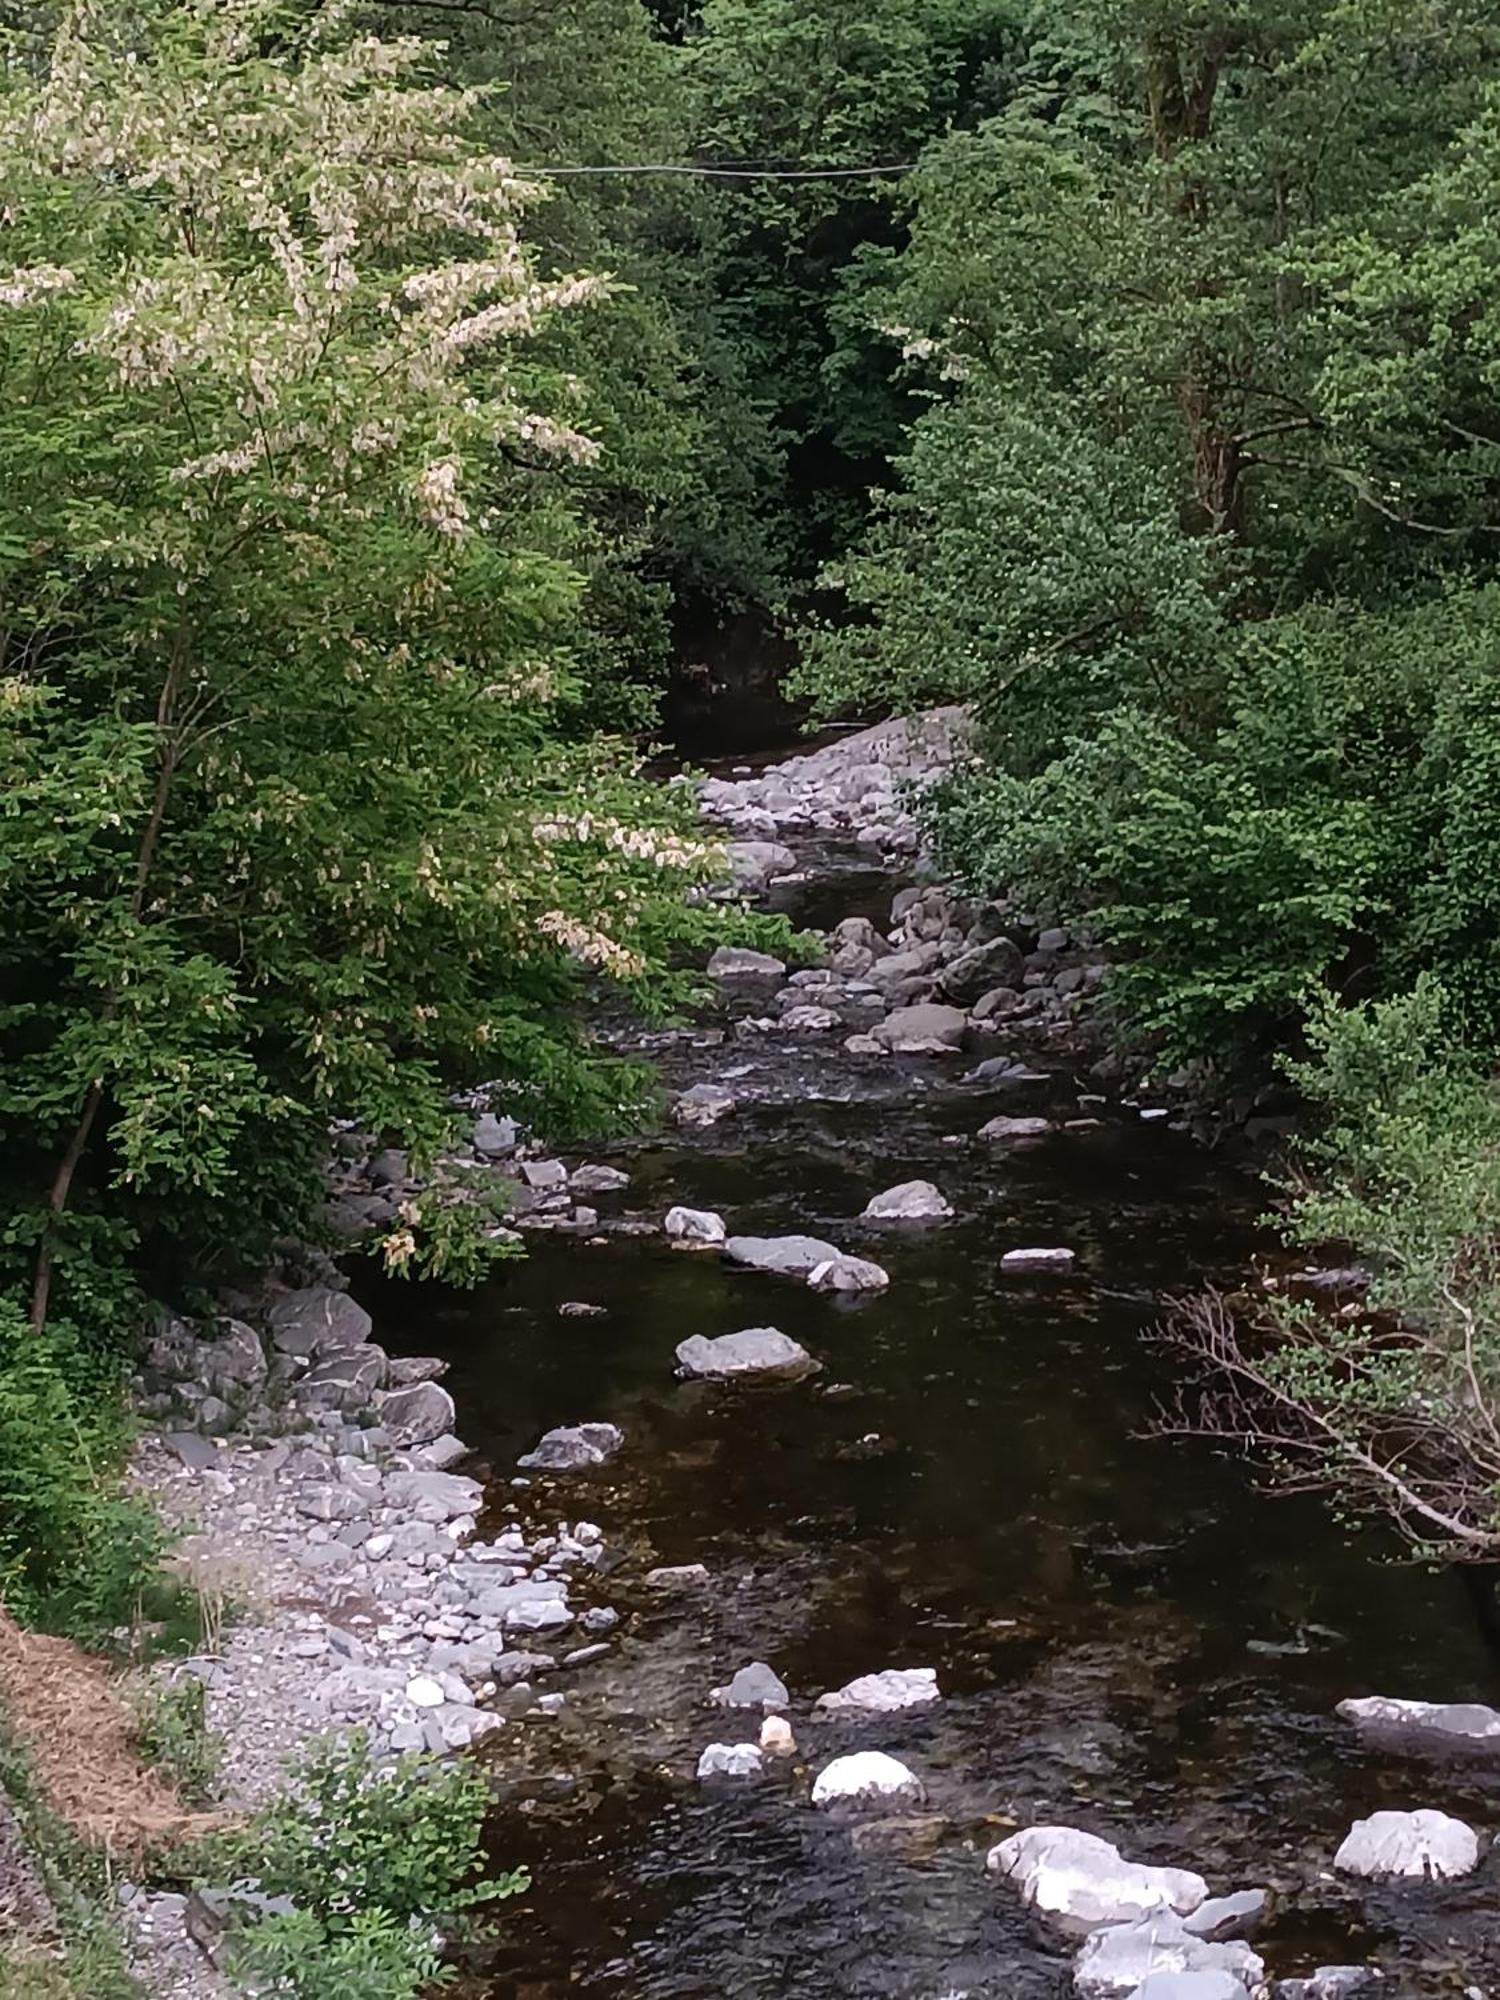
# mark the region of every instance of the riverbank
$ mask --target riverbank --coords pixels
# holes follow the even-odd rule
[[[780,819],[763,893],[830,932],[828,964],[795,975],[727,953],[717,965],[723,1008],[694,1029],[618,1038],[656,1056],[678,1105],[674,1131],[595,1161],[549,1160],[494,1117],[476,1121],[477,1150],[514,1177],[532,1256],[473,1298],[357,1280],[357,1301],[296,1270],[217,1355],[182,1347],[187,1410],[217,1396],[229,1429],[142,1448],[138,1477],[190,1532],[184,1555],[239,1616],[191,1670],[204,1678],[230,1800],[264,1797],[286,1751],[320,1731],[363,1721],[389,1746],[478,1744],[501,1796],[496,1853],[535,1864],[536,1888],[510,1919],[486,1990],[691,1992],[714,1955],[744,1994],[1053,1993],[1072,1948],[984,1873],[984,1857],[1010,1823],[1081,1822],[1141,1860],[1198,1868],[1214,1887],[1275,1890],[1265,1962],[1287,1976],[1365,1950],[1408,1958],[1428,1922],[1477,1923],[1487,1876],[1455,1885],[1413,1916],[1381,1890],[1382,1931],[1326,1871],[1350,1818],[1378,1803],[1432,1799],[1489,1825],[1500,1801],[1481,1767],[1436,1781],[1412,1761],[1367,1758],[1332,1706],[1380,1668],[1383,1690],[1479,1694],[1483,1663],[1466,1652],[1436,1689],[1419,1643],[1439,1609],[1407,1575],[1373,1620],[1363,1553],[1344,1559],[1316,1509],[1264,1516],[1232,1469],[1137,1440],[1154,1387],[1137,1339],[1163,1291],[1249,1262],[1255,1189],[1199,1152],[1160,1105],[1123,1102],[1081,1033],[1094,960],[1064,935],[1028,932],[1025,912],[968,911],[938,886],[901,882],[902,843],[846,843],[839,759],[825,759],[799,825]],[[676,1382],[679,1346],[771,1320],[817,1372],[783,1388]],[[774,1668],[799,1754],[701,1785],[695,1774],[712,1743],[755,1742],[761,1720],[714,1701],[752,1659]],[[178,1898],[144,1897],[130,1906],[144,1976],[181,1999],[216,1992]],[[847,1822],[812,1804],[813,1779],[842,1755],[879,1748],[923,1793]],[[940,1699],[872,1717],[817,1706],[841,1685],[892,1667],[933,1674]],[[348,1149],[337,1201],[363,1215],[402,1199],[401,1162]],[[866,1211],[892,1187],[919,1182],[948,1210],[900,1222]],[[759,1243],[809,1237],[823,1254],[725,1252],[710,1218]],[[852,1260],[889,1277],[818,1290],[813,1272]],[[267,1384],[315,1428],[277,1438]],[[796,1912],[825,1911],[822,1955],[805,1955]],[[607,1911],[628,1945],[617,1962],[594,1929]],[[254,1443],[234,1430],[235,1398],[264,1433]],[[167,1352],[148,1394],[172,1394]]]

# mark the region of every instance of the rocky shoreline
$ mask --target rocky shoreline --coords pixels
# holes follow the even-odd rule
[[[558,1513],[556,1476],[605,1464],[624,1442],[615,1426],[579,1419],[549,1432],[510,1469],[473,1460],[436,1360],[390,1357],[332,1265],[301,1253],[256,1297],[237,1301],[210,1341],[174,1322],[158,1330],[138,1387],[158,1431],[138,1451],[134,1476],[183,1534],[182,1561],[209,1601],[235,1613],[203,1655],[172,1667],[204,1680],[209,1727],[224,1741],[224,1802],[249,1807],[276,1790],[288,1754],[325,1731],[364,1726],[379,1749],[459,1753],[492,1738],[486,1756],[503,1770],[509,1738],[565,1711],[570,1677],[609,1653],[622,1611],[610,1598],[626,1557],[594,1522]],[[822,964],[798,972],[766,954],[721,949],[708,968],[721,997],[718,1023],[649,1039],[677,1080],[673,1119],[695,1129],[733,1119],[742,1102],[741,1055],[796,1041],[834,1050],[851,1071],[934,1058],[960,1064],[980,1095],[1036,1079],[1016,1045],[1081,1047],[1103,967],[1097,952],[1036,912],[968,904],[941,884],[919,881],[897,894],[885,927],[860,914],[830,925]],[[1080,1828],[1026,1828],[990,1852],[990,1869],[1080,1947],[1073,1978],[1084,2000],[1242,2000],[1263,1988],[1264,1966],[1247,1942],[1269,1901],[1259,1888],[1214,1897],[1192,1871],[1140,1867]],[[948,1203],[934,1182],[909,1181],[872,1195],[852,1243],[736,1231],[733,1217],[679,1203],[650,1215],[629,1210],[623,1169],[550,1157],[507,1117],[476,1107],[471,1146],[447,1166],[454,1178],[499,1175],[509,1201],[499,1232],[566,1231],[589,1243],[650,1231],[677,1247],[822,1293],[880,1292],[890,1280],[875,1256],[883,1230],[942,1225]],[[917,726],[893,723],[774,768],[706,785],[704,809],[727,827],[734,884],[757,895],[819,860],[806,844],[848,836],[886,863],[915,854],[907,787],[936,778],[965,752],[964,716],[947,710]],[[138,1971],[148,1991],[175,2000],[213,2000],[222,1992],[188,1899],[132,1892],[125,1900]],[[719,1709],[756,1718],[747,1740],[703,1743],[696,1775],[707,1786],[753,1781],[798,1749],[786,1687],[758,1660],[712,1697]],[[1382,1878],[1469,1872],[1481,1853],[1471,1829],[1426,1811],[1392,1815],[1336,1858],[1344,1873]],[[818,1357],[769,1325],[688,1337],[675,1346],[679,1373],[708,1382],[797,1381],[818,1371]],[[417,1187],[405,1157],[352,1134],[340,1135],[331,1218],[350,1239],[395,1220]],[[912,1815],[928,1796],[921,1774],[879,1748],[858,1748],[811,1773],[811,1804],[833,1814]],[[866,1720],[942,1699],[930,1667],[879,1668],[821,1696],[818,1712]],[[979,1125],[974,1144],[1004,1150],[1093,1124],[1105,1098],[1084,1092],[1070,1121],[1000,1114]],[[1387,1704],[1353,1722],[1488,1744],[1500,1729],[1493,1710],[1440,1721]],[[1342,1965],[1273,1985],[1279,2000],[1341,2000],[1379,1975]],[[1016,1273],[1069,1269],[1071,1248],[1019,1244],[1005,1256]],[[692,1565],[654,1569],[636,1582],[660,1593],[699,1587],[708,1574]],[[1139,1104],[1141,1118],[1168,1117],[1166,1105]]]

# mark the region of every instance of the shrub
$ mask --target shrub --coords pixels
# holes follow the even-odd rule
[[[14,1303],[0,1300],[0,1595],[19,1620],[93,1641],[132,1615],[157,1578],[164,1539],[160,1524],[145,1502],[124,1494],[118,1477],[129,1435],[120,1372],[90,1351],[65,1325],[52,1325],[43,1336],[33,1332]]]
[[[257,1922],[239,1941],[237,1961],[241,1975],[260,1982],[258,1990],[309,2000],[406,2000],[441,1977],[436,1939],[460,1929],[475,1909],[524,1891],[525,1874],[509,1873],[481,1882],[482,1834],[491,1792],[479,1771],[415,1754],[379,1766],[362,1733],[317,1744],[304,1760],[288,1792],[259,1815],[226,1856],[255,1878],[263,1892],[290,1898],[296,1910]]]

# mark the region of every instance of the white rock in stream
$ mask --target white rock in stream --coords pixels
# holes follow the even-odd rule
[[[698,1210],[679,1205],[671,1208],[666,1215],[664,1226],[666,1236],[674,1242],[691,1245],[722,1246],[727,1239],[727,1227],[723,1218],[715,1212]]]
[[[1037,1248],[1016,1249],[1005,1253],[1001,1260],[1002,1272],[1014,1273],[1034,1271],[1061,1271],[1071,1269],[1076,1260],[1076,1253],[1070,1248]]]
[[[761,1775],[763,1767],[763,1752],[757,1744],[741,1744],[735,1745],[711,1744],[704,1749],[698,1762],[696,1774],[700,1781],[718,1777],[745,1778]]]
[[[891,1188],[873,1197],[862,1211],[865,1217],[872,1220],[895,1221],[942,1220],[950,1218],[954,1212],[951,1205],[935,1185],[925,1180],[914,1180]]]
[[[1398,1738],[1416,1748],[1480,1749],[1500,1752],[1500,1711],[1477,1703],[1442,1703],[1374,1696],[1340,1701],[1336,1712],[1356,1727],[1375,1736]]]
[[[724,1254],[731,1263],[748,1268],[794,1278],[805,1278],[821,1263],[837,1260],[841,1254],[835,1246],[803,1234],[772,1238],[731,1235],[724,1244]]]
[[[1264,1978],[1264,1962],[1248,1945],[1238,1942],[1215,1944],[1194,1937],[1172,1911],[1161,1910],[1132,1922],[1109,1925],[1093,1930],[1082,1946],[1074,1967],[1074,1987],[1081,2000],[1122,2000],[1135,1995],[1144,1981],[1165,1974],[1227,1974],[1244,1994],[1260,1986]]]
[[[875,1292],[887,1289],[890,1283],[889,1275],[883,1268],[869,1260],[841,1254],[819,1263],[808,1273],[807,1282],[811,1289],[821,1292],[854,1293]]]
[[[1463,1822],[1433,1809],[1411,1811],[1385,1810],[1356,1821],[1335,1855],[1334,1866],[1341,1872],[1369,1879],[1404,1878],[1456,1879],[1476,1870],[1480,1856],[1479,1836]]]
[[[921,1805],[925,1799],[925,1790],[918,1777],[899,1761],[883,1752],[865,1751],[837,1758],[818,1774],[811,1793],[814,1806],[827,1809],[842,1805],[901,1804]]]
[[[819,1365],[801,1345],[773,1327],[747,1329],[715,1338],[696,1335],[680,1343],[675,1352],[681,1373],[692,1379],[723,1381],[740,1379],[793,1380],[816,1371]]]
[[[1064,1826],[1038,1825],[1021,1830],[990,1851],[986,1867],[1014,1884],[1028,1903],[1074,1930],[1123,1923],[1153,1911],[1168,1910],[1181,1917],[1189,1915],[1208,1899],[1209,1886],[1202,1876],[1187,1870],[1127,1862],[1114,1844],[1081,1830]]]
[[[891,1713],[937,1702],[940,1698],[936,1671],[929,1668],[888,1670],[856,1678],[838,1690],[821,1695],[816,1705],[819,1709],[840,1712]]]

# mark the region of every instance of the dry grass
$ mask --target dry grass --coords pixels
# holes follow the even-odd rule
[[[164,1847],[205,1834],[224,1823],[216,1816],[187,1809],[170,1780],[141,1761],[132,1741],[133,1720],[125,1692],[105,1665],[66,1640],[27,1633],[0,1606],[0,1711],[25,1752],[36,1789],[52,1812],[78,1838],[128,1869]]]

